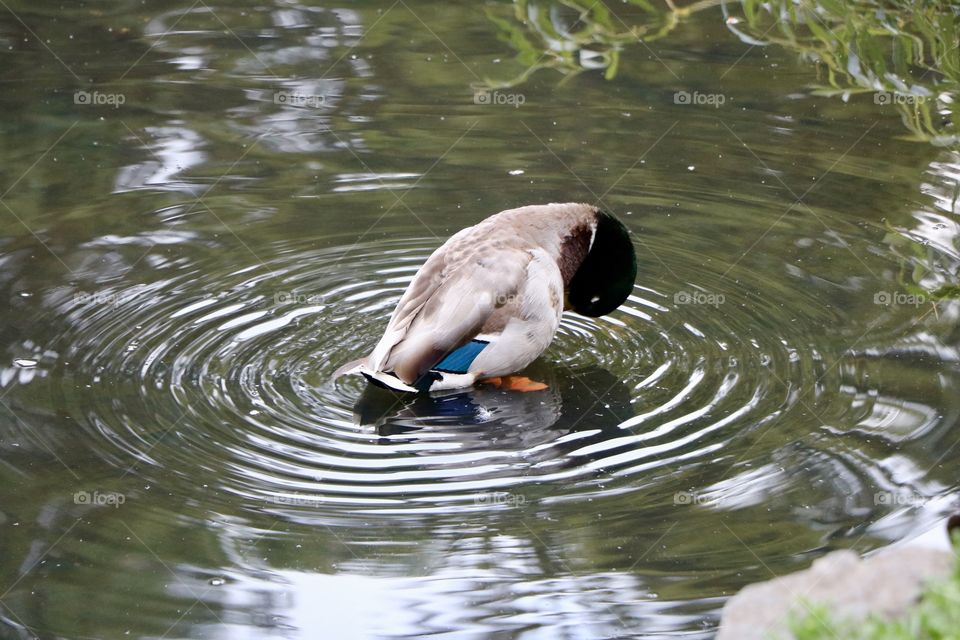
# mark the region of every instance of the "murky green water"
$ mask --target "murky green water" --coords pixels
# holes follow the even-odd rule
[[[0,10],[0,349],[0,638],[371,638],[394,637],[521,638],[710,637],[725,599],[750,582],[806,566],[831,548],[875,549],[921,528],[947,509],[958,486],[960,398],[960,303],[923,294],[956,284],[960,258],[956,197],[960,153],[907,139],[898,111],[862,95],[845,101],[811,95],[817,69],[779,47],[750,47],[729,33],[719,6],[698,12],[655,43],[625,49],[613,80],[591,71],[565,79],[549,69],[475,102],[478,81],[517,77],[534,61],[518,59],[494,21],[508,5],[471,3],[105,2],[71,4],[6,0]],[[634,233],[641,266],[635,294],[608,318],[566,317],[555,342],[531,370],[551,388],[528,395],[480,389],[401,401],[355,380],[329,381],[336,366],[371,349],[416,267],[451,233],[505,207],[567,199],[601,203],[619,214]]]

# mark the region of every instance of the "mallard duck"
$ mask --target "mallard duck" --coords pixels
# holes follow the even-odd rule
[[[370,355],[342,366],[333,376],[360,373],[373,383],[398,391],[415,392],[469,387],[481,379],[519,390],[543,389],[544,385],[522,378],[509,377],[531,363],[550,345],[565,309],[591,317],[606,315],[621,305],[633,289],[637,266],[634,249],[627,228],[611,214],[582,203],[555,203],[505,210],[455,234],[433,253],[415,275],[392,314],[384,334]]]

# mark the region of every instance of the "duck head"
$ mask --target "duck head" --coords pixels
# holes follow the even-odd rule
[[[606,315],[620,306],[632,291],[637,271],[637,265],[635,251],[627,229],[617,218],[608,212],[597,211],[595,231],[588,251],[567,285],[566,295],[568,308],[582,315],[593,317]]]

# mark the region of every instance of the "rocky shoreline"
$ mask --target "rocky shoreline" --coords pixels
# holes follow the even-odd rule
[[[850,550],[838,550],[820,558],[808,569],[745,587],[725,604],[716,640],[768,640],[772,638],[787,640],[791,638],[790,620],[809,614],[817,605],[826,607],[838,618],[857,621],[872,617],[892,619],[905,615],[919,599],[925,585],[931,581],[948,577],[955,567],[956,555],[950,543],[951,534],[960,529],[960,515],[953,515],[923,535],[888,547],[863,557]]]

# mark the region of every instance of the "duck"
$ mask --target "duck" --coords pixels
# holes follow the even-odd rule
[[[371,383],[394,391],[415,393],[467,388],[481,382],[520,391],[538,391],[547,385],[516,375],[545,351],[553,339],[565,310],[591,317],[606,316],[618,308],[632,292],[637,272],[636,253],[627,227],[612,213],[584,203],[552,203],[524,206],[499,212],[454,234],[427,258],[403,293],[378,343],[370,354],[341,366],[332,378],[360,373]]]

